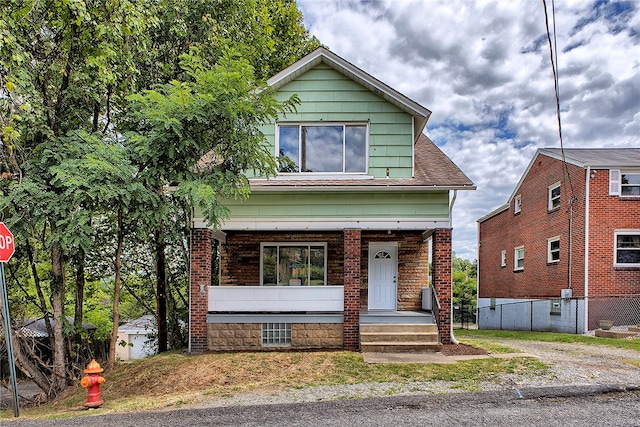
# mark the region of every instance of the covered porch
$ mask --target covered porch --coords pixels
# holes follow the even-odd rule
[[[367,339],[367,325],[428,325],[438,344],[450,343],[451,331],[451,229],[434,229],[428,236],[431,253],[431,286],[427,287],[440,303],[427,310],[422,308],[422,290],[429,282],[429,263],[425,254],[427,242],[423,233],[385,233],[350,229],[331,234],[314,233],[314,239],[326,241],[330,260],[327,276],[329,282],[324,286],[262,286],[258,283],[248,285],[249,277],[259,278],[260,265],[251,260],[260,260],[260,242],[270,239],[284,241],[283,235],[251,235],[244,233],[241,239],[228,243],[223,275],[230,271],[238,271],[232,261],[241,262],[243,283],[220,283],[224,286],[211,286],[211,246],[212,232],[207,229],[192,229],[192,254],[195,250],[200,255],[191,259],[191,274],[190,353],[210,350],[212,325],[219,329],[224,325],[254,325],[251,334],[256,335],[260,325],[276,322],[291,323],[296,328],[308,329],[319,328],[331,329],[332,347],[336,341],[336,327],[340,329],[340,348],[358,351],[364,348],[363,344]],[[369,310],[370,251],[372,241],[378,245],[392,242],[398,249],[397,271],[394,277],[394,308],[384,310]],[[292,240],[311,241],[304,233],[287,233],[286,238]],[[396,336],[410,335],[396,328]]]

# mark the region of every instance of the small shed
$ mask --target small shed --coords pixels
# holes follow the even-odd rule
[[[157,353],[157,329],[155,317],[152,315],[146,315],[119,326],[116,348],[116,357],[122,360],[141,359]]]

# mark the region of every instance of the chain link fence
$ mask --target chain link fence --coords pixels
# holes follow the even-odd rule
[[[630,295],[614,295],[606,296],[540,299],[523,301],[479,307],[477,313],[478,329],[542,331],[573,333],[584,333],[598,328],[601,320],[611,320],[614,326],[630,326],[640,324],[640,293]]]

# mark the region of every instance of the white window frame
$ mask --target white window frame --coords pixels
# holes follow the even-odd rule
[[[613,248],[614,266],[617,267],[640,267],[640,263],[618,263],[618,250],[624,248],[618,248],[618,236],[625,235],[640,236],[640,229],[632,229],[630,230],[622,229],[620,230],[614,230],[614,237]],[[634,247],[630,250],[636,250]],[[629,248],[625,248],[623,249],[629,250]]]
[[[280,127],[289,127],[298,126],[298,144],[300,144],[302,128],[306,126],[310,127],[339,126],[343,126],[343,147],[342,170],[341,172],[336,171],[332,172],[304,172],[300,171],[294,172],[278,172],[279,175],[289,176],[296,175],[367,175],[369,168],[369,139],[370,127],[368,122],[282,122],[276,124],[275,137],[275,153],[278,158],[280,151]],[[346,133],[344,129],[348,126],[365,126],[365,149],[364,160],[365,162],[363,171],[349,172],[345,171],[346,163]],[[299,146],[299,158],[294,160],[295,164],[300,167],[302,153]]]
[[[514,248],[514,271],[520,271],[524,270],[524,259],[525,253],[524,246],[519,246]],[[522,256],[521,257],[517,256],[520,251],[522,252]],[[522,261],[522,265],[520,267],[519,263],[519,259],[520,260]]]
[[[559,263],[560,259],[560,236],[554,236],[556,237],[549,238],[547,242],[547,263]],[[552,243],[554,242],[558,242],[558,249],[556,250],[552,250]],[[553,254],[557,252],[557,259],[553,259]]]
[[[328,263],[327,256],[327,242],[311,242],[306,241],[302,242],[260,242],[260,286],[264,286],[264,247],[277,247],[276,252],[279,257],[279,247],[300,247],[304,246],[313,247],[323,247],[324,251],[324,282],[322,286],[328,286],[327,263]],[[284,285],[278,285],[279,279],[280,278],[276,277],[276,285],[273,287],[286,286]],[[310,279],[311,272],[309,268],[309,281]],[[278,265],[278,258],[276,258],[276,266]],[[276,268],[276,275],[278,269]]]
[[[640,171],[621,171],[620,178],[620,197],[636,197],[640,196],[640,194],[625,194],[625,189],[628,189],[638,187],[640,188],[640,184],[632,183],[633,184],[625,183],[625,177],[628,175],[636,175],[640,176]]]
[[[521,212],[521,205],[522,207],[521,200],[521,195],[517,195],[514,199],[514,214],[517,214]]]
[[[561,206],[561,182],[556,182],[548,187],[548,212],[553,211],[559,209]],[[557,189],[555,188],[559,189],[559,193],[558,195],[554,197],[552,196],[553,190]],[[553,206],[555,202],[557,202],[557,206]]]
[[[502,250],[501,253],[501,267],[506,267],[507,265],[507,252],[506,250]]]

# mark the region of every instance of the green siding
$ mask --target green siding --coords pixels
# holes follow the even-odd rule
[[[301,104],[297,106],[297,111],[280,118],[281,122],[317,122],[321,121],[338,122],[369,122],[369,173],[377,177],[385,177],[387,167],[391,168],[390,172],[391,176],[408,178],[412,176],[412,149],[413,145],[412,132],[413,124],[411,116],[392,104],[334,70],[322,63],[278,90],[277,97],[282,101],[295,94],[300,98]],[[275,123],[270,123],[261,128],[272,148],[275,144]]]
[[[357,219],[378,218],[408,219],[417,218],[447,218],[449,214],[449,206],[448,191],[429,193],[398,193],[378,192],[348,193],[316,193],[312,192],[280,193],[252,193],[247,201],[241,202],[231,200],[224,203],[230,210],[232,218],[258,218],[262,219],[275,218],[352,218]]]

